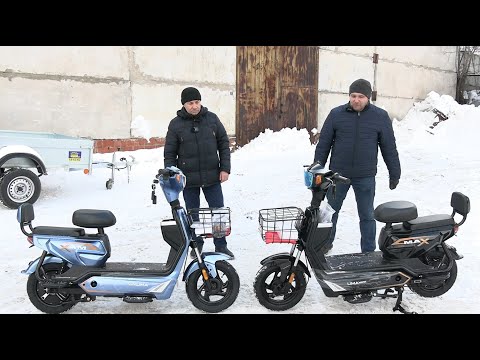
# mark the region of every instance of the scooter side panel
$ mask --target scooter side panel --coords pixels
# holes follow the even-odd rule
[[[380,232],[378,239],[379,248],[387,257],[395,259],[402,259],[418,257],[422,255],[441,244],[444,241],[450,237],[453,230],[452,226],[442,227],[443,228],[423,229],[416,231],[410,231],[406,229],[400,224],[396,224],[390,230],[386,230],[384,226]]]
[[[108,252],[105,246],[104,241],[97,238],[91,238],[90,236],[80,237],[41,235],[33,235],[33,241],[34,245],[74,265],[93,266],[98,267],[104,265],[109,256]]]
[[[125,274],[108,274],[100,276],[93,276],[78,284],[87,294],[94,296],[107,296],[122,297],[126,295],[147,296],[154,297],[159,300],[169,299],[173,292],[178,276],[177,270],[164,277],[140,276],[125,276]]]
[[[396,287],[404,285],[411,280],[411,277],[406,274],[399,271],[329,271],[314,269],[316,277],[322,287],[326,286],[336,293],[344,293],[359,292],[367,290],[381,289],[385,288]]]
[[[173,292],[187,255],[188,248],[185,248],[179,258],[172,272],[167,275],[163,275],[153,276],[136,273],[134,268],[130,274],[128,273],[115,271],[96,276],[92,276],[78,284],[86,293],[95,296],[107,296],[122,297],[126,295],[137,296],[147,296],[154,297],[158,300],[164,300],[170,298]]]

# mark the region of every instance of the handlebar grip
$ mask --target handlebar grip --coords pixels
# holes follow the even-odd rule
[[[169,169],[159,169],[156,178],[159,179],[161,177],[167,178],[172,176],[176,173],[175,172]]]
[[[351,180],[348,178],[342,176],[338,174],[334,174],[336,175],[332,176],[332,179],[339,183],[342,183],[348,185],[351,183]]]

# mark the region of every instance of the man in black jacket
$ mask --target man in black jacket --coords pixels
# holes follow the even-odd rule
[[[362,252],[374,251],[376,247],[376,224],[374,216],[375,177],[377,172],[378,150],[379,147],[389,172],[389,187],[393,190],[398,185],[401,173],[400,163],[391,119],[386,111],[370,103],[372,91],[370,83],[363,79],[358,79],[351,84],[349,90],[349,103],[332,109],[327,117],[321,130],[319,140],[316,146],[314,161],[319,161],[324,167],[331,150],[329,169],[339,173],[352,181],[350,185],[337,184],[335,194],[331,190],[326,194],[329,203],[335,211],[332,220],[333,225],[329,240],[323,247],[323,252],[327,253],[333,247],[339,211],[351,185],[355,193],[361,236],[360,246]]]
[[[201,188],[209,207],[216,208],[224,206],[224,201],[221,184],[228,180],[230,172],[230,155],[229,138],[223,125],[216,114],[211,112],[205,107],[201,105],[201,95],[197,88],[187,87],[181,92],[181,102],[183,107],[177,111],[177,116],[170,121],[165,141],[164,154],[164,167],[175,166],[182,170],[186,177],[186,185],[183,193],[186,209],[195,209],[200,207],[200,190]],[[214,238],[215,251],[224,253],[232,257],[235,255],[228,249],[225,237]],[[202,237],[197,237],[198,250],[201,254],[203,247],[203,241]],[[191,254],[192,258],[197,256],[193,248]]]

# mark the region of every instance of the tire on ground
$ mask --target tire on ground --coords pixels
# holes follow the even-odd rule
[[[7,208],[16,209],[22,204],[28,202],[32,204],[38,200],[41,190],[41,184],[38,176],[31,171],[26,169],[17,169],[6,172],[0,180],[0,200]]]

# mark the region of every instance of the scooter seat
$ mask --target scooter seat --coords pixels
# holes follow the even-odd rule
[[[403,226],[405,229],[413,231],[431,228],[440,228],[446,226],[454,226],[455,222],[451,215],[445,214],[438,214],[432,215],[427,216],[419,217],[413,220],[403,222]]]
[[[85,230],[81,228],[56,227],[44,226],[38,226],[33,229],[33,234],[36,235],[43,235],[64,236],[68,236],[73,237],[84,236],[85,234]]]
[[[376,207],[374,211],[374,217],[377,221],[385,223],[392,223],[405,222],[416,219],[418,215],[416,206],[412,203],[407,201],[391,201],[382,204]]]
[[[74,225],[86,228],[104,228],[112,226],[116,223],[116,219],[113,213],[108,210],[99,210],[85,209],[75,210],[72,217],[72,221]]]

